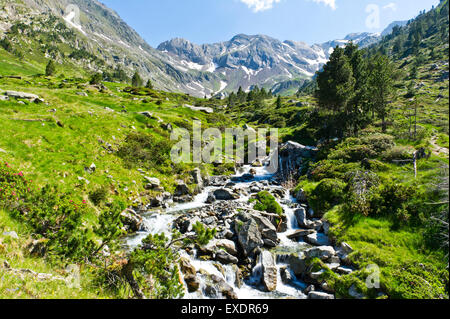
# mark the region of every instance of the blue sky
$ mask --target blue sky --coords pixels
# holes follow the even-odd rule
[[[281,40],[303,41],[312,44],[342,38],[346,35],[353,32],[380,32],[392,21],[412,19],[423,9],[429,10],[432,6],[438,4],[440,0],[126,0],[99,0],[113,9],[153,47],[166,40],[177,37],[181,37],[198,44],[219,42],[228,40],[238,33],[251,34],[265,34]]]

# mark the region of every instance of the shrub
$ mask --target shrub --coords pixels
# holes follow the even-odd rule
[[[334,179],[323,179],[310,194],[308,194],[309,203],[315,212],[322,216],[325,213],[342,200],[344,196],[344,191],[346,184],[340,180]]]
[[[386,161],[401,160],[405,160],[412,159],[413,150],[409,147],[401,146],[396,146],[386,151],[381,155],[382,159]]]
[[[137,165],[143,166],[149,169],[164,165],[171,166],[168,162],[170,158],[170,153],[173,143],[166,139],[156,139],[153,135],[138,133],[133,133],[128,135],[123,145],[119,149],[117,155],[124,160],[125,166],[129,167],[133,167]]]
[[[346,172],[359,169],[361,164],[357,163],[345,163],[344,164],[342,160],[338,161],[324,160],[312,165],[311,164],[310,178],[315,181],[320,181],[325,178],[336,179],[344,179]]]
[[[256,199],[256,204],[254,205],[254,209],[260,211],[265,211],[269,213],[276,214],[281,217],[283,215],[283,211],[282,207],[278,204],[274,196],[270,194],[270,193],[266,191],[262,191],[257,194]]]
[[[103,79],[103,75],[100,73],[96,73],[93,75],[92,76],[90,80],[90,84],[93,85],[99,84],[101,83]]]
[[[108,188],[106,186],[102,186],[91,192],[90,191],[89,198],[96,206],[97,206],[102,203],[107,199],[108,192]]]

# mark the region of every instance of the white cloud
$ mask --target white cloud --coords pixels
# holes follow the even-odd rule
[[[397,6],[396,3],[395,3],[392,2],[388,4],[383,7],[383,9],[392,9],[390,10],[395,11],[397,10]]]
[[[273,4],[281,2],[281,0],[239,0],[242,2],[255,12],[258,12],[268,10],[273,8]]]
[[[332,10],[336,10],[337,6],[336,8],[336,0],[313,0],[313,2],[319,3],[323,3],[327,6],[329,6]]]

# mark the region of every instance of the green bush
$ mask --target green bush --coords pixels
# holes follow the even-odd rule
[[[169,161],[170,159],[170,152],[173,144],[167,139],[161,139],[157,140],[154,136],[147,134],[137,133],[133,133],[129,135],[119,149],[117,155],[123,159],[126,167],[134,167],[138,165],[149,169],[164,166],[170,167]]]
[[[341,160],[337,161],[328,160],[324,160],[312,165],[311,166],[311,170],[309,176],[313,181],[320,181],[325,178],[334,179],[344,179],[345,174],[349,171],[360,169],[361,166],[360,163],[345,163]]]
[[[97,206],[104,202],[107,198],[108,192],[109,192],[107,187],[106,186],[102,186],[93,191],[92,190],[89,194],[89,199]]]
[[[308,196],[309,203],[313,209],[317,214],[322,215],[332,208],[334,206],[340,203],[344,196],[344,191],[346,184],[340,180],[334,179],[323,179],[316,187]]]
[[[413,151],[410,147],[400,146],[396,146],[386,151],[381,155],[382,159],[386,161],[401,160],[406,160],[410,159],[411,160],[413,156]]]
[[[254,205],[254,209],[260,211],[265,211],[269,213],[276,214],[281,217],[283,215],[283,211],[282,207],[278,204],[274,196],[270,194],[270,193],[266,191],[262,191],[257,194],[256,199],[256,204]]]

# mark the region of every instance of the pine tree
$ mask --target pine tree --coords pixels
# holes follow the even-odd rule
[[[331,111],[336,114],[344,111],[352,97],[355,85],[355,80],[349,60],[345,54],[344,49],[337,46],[330,57],[330,61],[324,66],[323,71],[319,73],[317,78],[318,88],[316,92],[316,97],[318,98],[320,107],[327,110]]]
[[[96,73],[91,77],[90,82],[91,85],[96,85],[101,83],[103,79],[103,75],[100,73]]]
[[[143,82],[143,81],[138,72],[136,71],[134,75],[133,74],[132,82],[132,86],[135,87],[141,87]]]
[[[45,72],[46,76],[50,76],[54,75],[56,71],[56,67],[54,62],[52,61],[54,60],[50,60],[47,65],[46,67],[46,71]]]
[[[153,89],[153,85],[150,79],[147,81],[147,83],[145,87],[148,89]],[[206,100],[206,95],[205,98]]]
[[[393,65],[387,56],[377,55],[370,62],[370,69],[371,71],[369,77],[369,97],[372,104],[373,111],[378,115],[378,117],[382,122],[382,131],[386,133],[387,127],[386,119],[390,112],[389,107],[389,100],[394,90],[394,80],[396,76]]]
[[[278,109],[282,108],[282,100],[280,95],[278,95],[276,102],[276,108]]]

